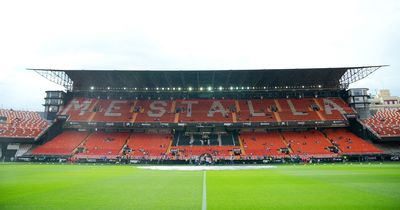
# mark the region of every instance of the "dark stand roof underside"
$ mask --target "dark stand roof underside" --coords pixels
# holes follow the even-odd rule
[[[64,70],[74,83],[74,89],[87,89],[91,87],[106,87],[121,88],[125,87],[129,88],[138,87],[136,88],[153,87],[191,87],[195,88],[211,86],[214,87],[228,87],[232,86],[247,87],[301,86],[321,85],[326,88],[336,88],[340,85],[339,81],[342,76],[349,68],[315,68],[313,69],[280,69],[258,70],[213,70],[195,71],[191,70],[185,71],[158,70],[146,71],[134,70],[136,71],[126,70]]]

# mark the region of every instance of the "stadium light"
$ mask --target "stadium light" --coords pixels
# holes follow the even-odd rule
[[[233,87],[231,85],[230,90],[233,90]]]
[[[156,90],[159,90],[158,86],[157,88],[156,86]]]
[[[251,87],[247,87],[247,90],[251,89],[249,88]]]
[[[202,91],[203,91],[203,87],[200,87],[199,90]]]
[[[128,88],[124,87],[122,88],[125,90]]]
[[[207,89],[208,91],[212,91],[212,87],[210,86],[208,86]]]
[[[91,86],[90,89],[93,90],[94,90],[94,86]]]
[[[192,87],[188,87],[188,90],[191,91],[192,91]]]
[[[181,89],[181,87],[178,87],[179,92]]]
[[[220,86],[218,89],[221,91],[224,89]]]
[[[110,90],[110,87],[107,87],[108,90]]]
[[[173,87],[172,90],[175,90],[175,87]]]
[[[318,88],[321,88],[322,86],[323,85],[318,85]]]
[[[146,90],[148,90],[147,86],[145,89]]]

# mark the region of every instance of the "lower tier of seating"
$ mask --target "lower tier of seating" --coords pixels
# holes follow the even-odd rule
[[[328,129],[324,131],[326,134],[328,138],[334,146],[337,146],[342,154],[378,154],[383,152],[383,151],[379,149],[371,143],[368,142],[362,139],[349,131],[345,129]]]
[[[60,134],[50,141],[33,149],[32,154],[35,155],[72,155],[74,151],[82,142],[88,135],[88,132],[68,131],[64,131],[64,132]]]
[[[290,154],[295,155],[302,157],[314,156],[315,157],[325,157],[334,156],[337,154],[337,150],[332,149],[334,147],[331,143],[324,135],[324,134],[320,132],[315,130],[309,131],[287,132],[281,133],[287,144],[288,149],[290,150]]]
[[[179,159],[188,159],[192,157],[197,157],[205,154],[209,154],[215,157],[224,158],[229,157],[233,157],[234,155],[234,149],[240,149],[240,146],[211,146],[205,145],[207,146],[180,146],[172,147],[171,150],[176,152],[171,152],[170,156]]]
[[[125,146],[124,147],[122,154],[127,156],[131,158],[155,158],[160,157],[166,155],[168,147],[169,147],[172,141],[171,135],[167,134],[160,134],[138,133],[132,133]]]
[[[378,154],[384,152],[372,144],[358,137],[345,129],[326,129],[322,131],[315,130],[295,131],[243,132],[239,134],[239,139],[237,143],[221,144],[190,144],[190,137],[180,143],[173,139],[179,137],[184,138],[184,134],[180,135],[149,133],[135,133],[121,132],[115,133],[97,132],[87,133],[89,132],[66,131],[47,143],[33,149],[32,155],[73,155],[74,158],[104,158],[111,159],[123,156],[131,159],[154,158],[159,158],[186,159],[206,154],[222,158],[244,157],[249,158],[272,157],[280,158],[283,157],[298,157],[303,158],[318,157],[322,158],[327,157],[335,157],[339,155]]]
[[[274,131],[272,132],[245,132],[240,135],[245,153],[246,155],[253,156],[266,156],[264,155],[275,157],[284,157],[288,152],[287,146],[279,132]]]
[[[74,156],[77,158],[104,158],[102,157],[111,158],[115,158],[120,155],[122,149],[130,135],[130,133],[117,133],[95,132],[90,134],[86,141],[82,144],[78,150],[81,151]]]

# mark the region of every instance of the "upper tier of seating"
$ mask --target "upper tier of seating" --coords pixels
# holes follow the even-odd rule
[[[4,109],[0,109],[0,137],[23,138],[35,138],[43,131],[49,126],[48,122],[41,117],[37,112],[27,111],[17,111]]]
[[[183,100],[135,100],[131,101],[123,100],[110,100],[83,98],[74,98],[58,113],[61,115],[69,115],[69,121],[92,122],[166,122],[170,123],[189,122],[271,122],[294,121],[314,121],[337,120],[345,120],[344,114],[354,114],[354,110],[347,105],[341,98],[314,98],[292,99],[233,100],[207,100],[203,99]]]
[[[383,137],[400,136],[400,109],[394,108],[396,109],[390,108],[380,109],[370,118],[363,121],[364,123],[376,132],[379,136]]]

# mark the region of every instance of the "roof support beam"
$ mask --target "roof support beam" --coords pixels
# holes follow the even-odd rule
[[[232,72],[233,71],[229,71],[229,72],[226,78],[225,83],[226,88],[230,83],[230,79]]]
[[[27,69],[29,70],[33,70],[40,75],[50,81],[56,84],[63,86],[66,90],[71,91],[73,90],[73,82],[69,77],[64,71],[51,70],[33,69]]]
[[[215,76],[215,72],[214,70],[212,74],[211,87],[214,88],[214,82]]]
[[[166,72],[163,72],[163,74],[168,85],[168,87],[172,87],[171,84],[170,79],[168,77]]]
[[[199,73],[198,71],[197,74],[197,86],[199,89],[200,85],[200,81],[199,76],[200,78]]]
[[[183,87],[186,87],[186,83],[182,70],[180,73],[181,80]]]
[[[382,67],[386,67],[388,65],[383,65],[379,66],[370,66],[354,68],[348,69],[340,79],[339,81],[342,88],[348,88],[350,84],[358,81],[366,77]]]

